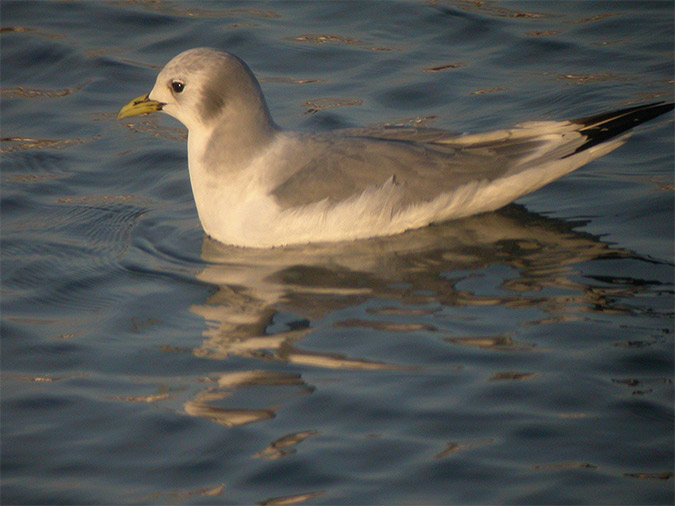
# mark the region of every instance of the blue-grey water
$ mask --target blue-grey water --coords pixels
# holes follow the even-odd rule
[[[146,1],[1,2],[2,377],[1,504],[673,504],[673,113],[639,128],[624,147],[501,211],[377,240],[257,251],[222,246],[204,237],[194,208],[186,166],[185,130],[176,120],[159,115],[117,122],[119,107],[152,89],[156,73],[172,56],[188,48],[209,45],[239,54],[259,77],[277,124],[293,129],[318,130],[367,125],[416,124],[462,132],[480,132],[526,121],[577,118],[642,102],[673,100],[673,2],[517,2],[448,0],[396,2],[162,2]]]

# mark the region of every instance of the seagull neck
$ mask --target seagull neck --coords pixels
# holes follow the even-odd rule
[[[210,124],[191,129],[188,133],[188,156],[191,167],[199,167],[208,172],[221,175],[225,172],[232,174],[238,173],[246,168],[252,160],[266,148],[273,140],[278,129],[266,110],[248,117],[246,121],[242,121],[242,114],[232,118],[226,113],[220,116]]]

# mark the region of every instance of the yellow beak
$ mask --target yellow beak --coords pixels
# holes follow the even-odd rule
[[[123,118],[131,117],[154,112],[162,110],[164,104],[149,99],[149,93],[133,100],[123,107],[118,114],[117,119],[119,120]]]

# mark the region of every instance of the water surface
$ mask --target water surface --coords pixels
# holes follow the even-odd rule
[[[239,54],[259,77],[276,121],[286,128],[313,130],[384,124],[422,125],[474,133],[527,121],[572,118],[649,101],[672,100],[673,3],[669,2],[80,2],[2,2],[2,504],[673,504],[673,143],[672,114],[637,130],[626,146],[505,209],[392,237],[342,244],[259,250],[226,247],[203,237],[186,174],[185,129],[166,115],[116,122],[119,107],[151,89],[157,71],[178,52],[207,44]]]

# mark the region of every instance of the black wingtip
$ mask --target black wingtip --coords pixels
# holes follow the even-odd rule
[[[617,136],[635,127],[640,124],[655,118],[672,110],[675,106],[673,103],[659,102],[632,107],[579,119],[572,122],[583,126],[579,131],[587,136],[587,140],[584,144],[577,148],[573,154],[583,151]]]

